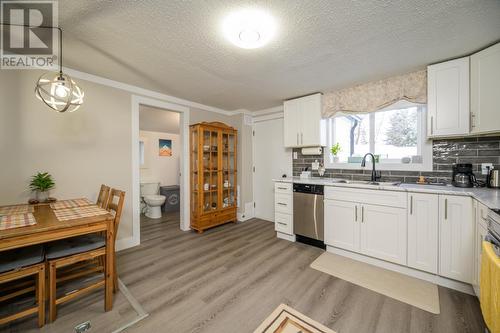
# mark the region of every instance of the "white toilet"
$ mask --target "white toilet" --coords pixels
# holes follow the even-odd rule
[[[165,203],[166,197],[162,195],[159,195],[159,191],[160,183],[141,183],[140,188],[141,196],[143,200],[146,205],[145,210],[145,215],[150,218],[156,219],[162,217],[161,206]]]

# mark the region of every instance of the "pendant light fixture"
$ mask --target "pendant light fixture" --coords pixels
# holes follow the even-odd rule
[[[62,113],[67,112],[74,112],[83,104],[84,92],[69,75],[63,73],[62,52],[62,45],[63,41],[62,36],[62,29],[58,27],[44,26],[39,26],[36,28],[57,29],[59,34],[59,54],[58,58],[59,62],[59,73],[49,72],[42,75],[38,80],[35,89],[35,96],[56,112]],[[19,26],[32,28],[31,26],[9,23],[0,23],[1,25],[10,26]]]
[[[63,73],[62,68],[62,28],[54,28],[59,30],[59,73],[48,72],[42,75],[38,80],[35,89],[35,95],[48,106],[52,109],[60,113],[67,112],[74,112],[83,104],[84,92],[69,75]]]

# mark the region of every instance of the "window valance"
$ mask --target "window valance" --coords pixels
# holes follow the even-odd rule
[[[412,103],[427,104],[427,70],[418,71],[360,85],[324,94],[323,113],[323,118],[329,118],[339,114],[365,113],[379,110],[384,108],[401,100],[405,100]]]

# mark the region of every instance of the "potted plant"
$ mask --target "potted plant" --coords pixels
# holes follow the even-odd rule
[[[341,151],[341,147],[339,143],[338,142],[330,148],[331,153],[333,156],[333,162],[336,163],[337,163],[339,159],[337,155]]]
[[[55,183],[52,177],[49,173],[45,172],[39,172],[32,177],[29,186],[32,192],[36,192],[36,195],[38,202],[47,202],[49,199],[49,190],[55,188]]]

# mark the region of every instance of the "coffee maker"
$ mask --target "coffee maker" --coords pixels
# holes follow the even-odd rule
[[[453,165],[452,184],[453,186],[458,187],[469,188],[474,186],[477,182],[476,178],[472,170],[473,169],[472,164],[468,163],[459,163]]]

